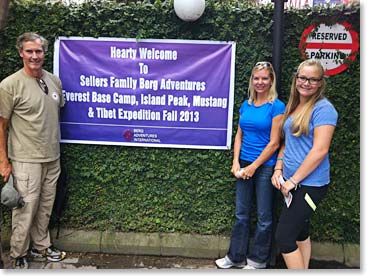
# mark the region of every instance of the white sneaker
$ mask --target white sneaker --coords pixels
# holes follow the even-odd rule
[[[257,269],[253,266],[248,264],[241,269]]]
[[[66,255],[66,252],[62,251],[51,245],[51,246],[43,250],[39,250],[35,249],[36,248],[31,249],[31,256],[38,258],[46,259],[49,261],[53,262],[57,262],[62,260],[65,259]]]
[[[234,263],[229,259],[227,255],[224,258],[218,259],[215,261],[216,266],[219,268],[224,269],[228,269],[233,267],[238,268],[242,268],[246,265],[243,263]]]

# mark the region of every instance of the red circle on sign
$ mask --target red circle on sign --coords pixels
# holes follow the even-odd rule
[[[348,22],[344,22],[339,24],[344,26],[346,31],[349,33],[352,41],[352,43],[346,43],[314,42],[308,42],[307,39],[310,34],[314,31],[316,27],[315,25],[311,25],[303,31],[299,45],[299,47],[301,50],[303,58],[305,59],[309,58],[307,56],[306,49],[319,49],[343,50],[349,50],[351,51],[347,58],[343,63],[336,67],[332,69],[326,69],[325,74],[330,76],[338,74],[343,71],[347,69],[348,65],[348,62],[355,60],[357,51],[359,47],[358,38],[358,33],[351,29],[351,24],[347,23]]]

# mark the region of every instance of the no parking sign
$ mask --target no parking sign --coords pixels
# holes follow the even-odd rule
[[[317,25],[319,26],[311,25],[305,29],[300,39],[299,47],[304,58],[313,58],[321,60],[321,61],[325,68],[325,74],[330,76],[338,74],[346,69],[347,69],[349,63],[355,59],[359,46],[358,37],[358,33],[351,29],[351,24],[344,22],[329,26],[323,24]]]

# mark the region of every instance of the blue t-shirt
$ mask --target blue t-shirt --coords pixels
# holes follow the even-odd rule
[[[313,146],[314,132],[314,128],[323,125],[331,125],[336,126],[338,114],[333,105],[326,99],[320,99],[315,105],[311,116],[308,136],[302,135],[298,137],[293,136],[291,130],[292,118],[290,117],[287,119],[284,125],[283,130],[285,134],[285,145],[283,165],[284,178],[288,179],[295,173],[302,163]],[[329,154],[327,154],[323,160],[313,172],[300,182],[302,185],[318,187],[329,184],[330,180],[330,171]]]
[[[240,156],[240,159],[252,162],[257,159],[269,142],[270,138],[272,123],[273,118],[285,112],[285,104],[277,98],[273,103],[268,102],[260,106],[250,105],[247,99],[242,105],[240,109],[240,115],[239,124],[243,133]],[[275,165],[277,156],[277,151],[263,164],[266,165]]]

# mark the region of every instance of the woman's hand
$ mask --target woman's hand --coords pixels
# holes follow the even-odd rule
[[[295,185],[289,180],[288,180],[282,185],[281,186],[281,191],[283,195],[287,197],[289,193],[289,191],[290,191],[295,188]]]
[[[241,175],[242,178],[244,179],[248,179],[250,178],[255,174],[257,167],[254,163],[251,164],[245,167]]]
[[[276,189],[280,190],[282,185],[281,185],[280,181],[280,177],[283,178],[283,175],[282,170],[278,169],[280,170],[275,170],[271,179],[271,181],[273,185]]]
[[[247,179],[251,178],[254,174],[256,172],[257,166],[253,163],[245,167],[241,172],[241,174],[238,174],[241,168],[239,162],[233,162],[232,168],[231,171],[234,175],[236,178],[240,178]]]
[[[233,161],[233,164],[231,170],[232,174],[237,178],[242,178],[238,176],[237,173],[240,169],[240,163],[237,161]]]

